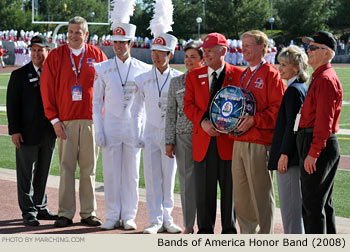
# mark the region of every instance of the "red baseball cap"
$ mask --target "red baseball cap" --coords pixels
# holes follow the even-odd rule
[[[206,48],[211,48],[217,45],[219,45],[223,46],[228,47],[228,43],[224,35],[223,35],[219,33],[209,33],[204,39],[204,43],[200,46]]]

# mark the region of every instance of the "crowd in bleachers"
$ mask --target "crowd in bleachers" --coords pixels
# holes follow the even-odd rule
[[[57,34],[55,41],[53,41],[52,31],[45,33],[30,31],[25,31],[21,30],[19,33],[14,30],[8,30],[4,31],[0,31],[0,37],[1,41],[10,41],[14,42],[15,65],[22,66],[31,61],[30,52],[28,45],[31,38],[36,35],[41,34],[47,37],[49,43],[55,42],[58,46],[66,43],[67,35],[63,33]],[[225,57],[225,61],[233,65],[247,65],[247,62],[244,60],[242,50],[242,40],[228,39],[229,49]],[[104,35],[100,38],[95,34],[90,37],[90,43],[96,46],[112,46],[111,35]],[[272,64],[276,63],[275,61],[277,53],[281,48],[277,49],[274,39],[270,39],[267,53],[265,60]],[[133,48],[142,48],[149,49],[153,41],[147,37],[144,38],[140,37],[135,37],[133,43]],[[339,42],[338,50],[340,54],[348,53],[350,50],[350,38],[346,45],[340,41]],[[193,39],[186,40],[180,38],[179,43],[176,47],[176,50],[183,50],[184,46]],[[290,40],[290,45],[294,45],[294,40]],[[281,44],[280,47],[286,46]],[[301,46],[302,49],[305,49]]]

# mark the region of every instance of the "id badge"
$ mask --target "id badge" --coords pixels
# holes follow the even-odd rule
[[[81,101],[82,99],[82,87],[80,86],[73,86],[72,89],[72,101]]]
[[[295,120],[294,128],[293,129],[293,130],[295,134],[298,130],[300,120],[301,116],[301,115],[302,114],[298,113]]]

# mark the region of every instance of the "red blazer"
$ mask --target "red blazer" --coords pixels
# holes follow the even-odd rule
[[[206,66],[201,68],[195,69],[188,73],[186,79],[186,85],[184,101],[184,111],[189,120],[193,122],[192,150],[194,160],[198,162],[202,161],[206,155],[209,145],[211,137],[201,128],[200,123],[203,116],[208,109],[210,99],[209,88],[208,67]],[[226,134],[221,134],[217,138],[217,147],[219,155],[222,160],[231,160],[232,158],[233,140]],[[225,79],[222,87],[239,83],[241,74],[244,71],[240,68],[226,63],[225,72]]]

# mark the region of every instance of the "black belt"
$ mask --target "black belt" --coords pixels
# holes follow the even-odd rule
[[[313,133],[314,128],[299,128],[298,131],[298,133]]]
[[[314,128],[299,128],[298,131],[298,133],[313,133]],[[335,132],[332,132],[332,134],[335,134]]]

